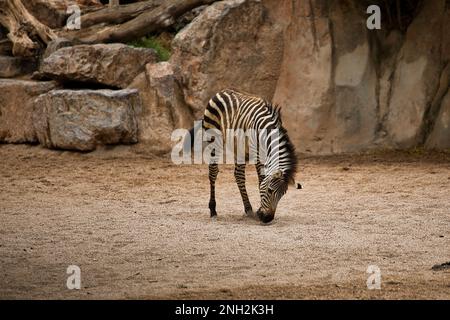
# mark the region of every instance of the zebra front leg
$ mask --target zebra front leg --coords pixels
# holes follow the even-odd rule
[[[218,164],[214,163],[209,165],[209,171],[210,191],[210,198],[209,202],[210,216],[211,218],[215,218],[217,215],[216,209],[215,192],[215,183],[218,173],[219,169],[218,168]]]
[[[236,164],[235,167],[234,173],[236,182],[238,186],[243,202],[245,210],[245,214],[248,216],[253,216],[253,212],[251,204],[249,200],[245,185],[245,164]]]

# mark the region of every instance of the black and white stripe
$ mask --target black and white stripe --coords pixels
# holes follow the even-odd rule
[[[286,131],[282,126],[280,109],[264,99],[231,89],[221,91],[210,99],[204,113],[203,124],[204,130],[213,129],[219,130],[224,138],[223,144],[226,139],[227,129],[240,130],[246,131],[250,129],[255,132],[268,135],[261,140],[262,145],[258,145],[256,167],[258,175],[261,205],[257,212],[258,218],[265,223],[273,220],[277,205],[282,196],[286,193],[289,184],[294,181],[297,162],[294,148],[290,141]],[[247,193],[245,185],[245,165],[236,161],[234,174],[243,202],[246,215],[254,215]],[[217,163],[209,163],[209,169],[210,191],[211,191],[209,205],[211,217],[216,217],[215,182],[219,171]],[[261,150],[265,151],[265,162],[262,162],[260,155]],[[271,136],[272,132],[279,133]]]

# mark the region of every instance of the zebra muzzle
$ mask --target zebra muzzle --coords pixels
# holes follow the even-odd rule
[[[270,222],[274,219],[275,212],[264,212],[263,210],[259,209],[257,212],[257,216],[261,222],[265,223],[269,223]]]

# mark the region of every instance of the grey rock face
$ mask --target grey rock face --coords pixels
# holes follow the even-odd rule
[[[61,48],[57,50],[44,59],[40,67],[40,73],[45,76],[57,80],[86,82],[121,88],[126,88],[129,84],[139,73],[143,71],[147,63],[155,63],[157,60],[157,55],[153,49],[135,48],[122,44],[99,44],[95,45],[79,45]]]
[[[34,104],[34,99],[38,96],[58,87],[55,82],[42,82],[21,80],[9,79],[0,79],[0,142],[15,143],[32,143],[37,142],[37,140],[33,126],[33,119],[32,119]]]
[[[146,143],[159,152],[166,152],[170,150],[172,146],[171,135],[174,130],[180,128],[190,128],[193,124],[193,119],[191,110],[184,100],[182,90],[179,85],[178,77],[171,64],[167,62],[162,62],[155,64],[148,64],[145,71],[138,76],[128,87],[138,89],[141,97],[142,105],[142,110],[138,113],[139,133],[139,141]]]
[[[442,101],[441,107],[432,131],[429,136],[426,143],[426,147],[432,149],[439,149],[441,150],[446,149],[450,149],[450,90],[446,95]]]
[[[394,30],[389,32],[385,20],[382,31],[370,31],[365,26],[367,16],[362,2],[352,0],[332,1],[314,0],[310,1],[292,0],[284,2],[290,4],[285,6],[274,0],[264,0],[265,5],[270,8],[277,24],[285,26],[283,61],[273,100],[282,106],[284,123],[298,151],[315,154],[351,152],[376,148],[395,148],[404,149],[426,145],[447,145],[444,141],[450,138],[442,136],[447,132],[445,128],[446,119],[444,95],[448,89],[446,70],[450,59],[450,38],[446,35],[450,22],[450,11],[444,0],[425,1],[405,32]],[[431,134],[430,124],[435,124]],[[428,133],[433,135],[428,140]]]
[[[137,90],[53,90],[38,97],[35,102],[33,117],[34,128],[39,141],[44,147],[83,151],[93,151],[97,145],[121,144],[131,144],[137,142],[138,127],[136,117],[136,109],[140,109],[140,100]]]
[[[177,34],[173,42],[173,54],[170,61],[180,69],[185,100],[195,112],[196,117],[200,117],[209,99],[218,91],[227,87],[234,87],[272,99],[278,77],[282,54],[283,44],[282,29],[279,25],[272,24],[265,13],[262,3],[256,0],[226,0],[214,3],[202,11],[193,21]]]

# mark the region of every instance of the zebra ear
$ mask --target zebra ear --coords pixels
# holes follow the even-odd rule
[[[283,176],[283,172],[280,170],[278,170],[273,174],[273,178],[281,178]]]
[[[295,186],[296,185],[295,180],[293,177],[291,177],[288,182],[289,185]]]
[[[303,186],[299,183],[294,181],[296,180],[292,177],[289,181],[289,185],[291,185],[295,187],[297,189],[303,189]]]

